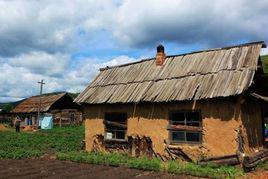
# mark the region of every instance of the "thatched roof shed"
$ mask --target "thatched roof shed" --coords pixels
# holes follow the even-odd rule
[[[14,113],[36,113],[38,112],[39,102],[39,96],[34,96],[29,98],[28,98],[16,106],[12,111]],[[42,100],[40,112],[45,112],[49,111],[54,104],[66,97],[71,99],[68,95],[67,93],[58,93],[60,94],[45,95],[41,96],[41,102]]]
[[[127,103],[150,102],[168,102],[175,101],[196,100],[220,97],[234,96],[242,93],[252,85],[254,75],[257,69],[258,65],[259,56],[261,48],[265,46],[264,42],[255,42],[241,45],[207,50],[172,56],[167,56],[162,66],[155,65],[155,58],[147,59],[132,63],[112,67],[102,68],[99,74],[79,96],[74,101],[81,103],[97,104],[106,103]]]

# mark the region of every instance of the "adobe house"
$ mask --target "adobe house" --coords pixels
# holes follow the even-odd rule
[[[53,116],[53,123],[56,124],[77,124],[81,122],[82,122],[82,114],[79,108],[81,107],[78,104],[74,103],[72,98],[70,97],[68,93],[53,93],[49,94],[45,94],[41,96],[41,104],[40,113],[41,115],[47,113],[52,114]],[[37,125],[37,119],[39,107],[40,96],[34,96],[29,98],[28,98],[23,101],[16,106],[12,111],[13,116],[19,115],[22,119],[28,118],[31,119],[33,125]],[[27,123],[26,120],[25,123]]]
[[[163,45],[157,47],[156,58],[146,59],[136,62],[117,66],[102,68],[99,74],[74,101],[82,105],[83,114],[85,119],[85,138],[87,151],[122,151],[137,156],[142,155],[157,156],[163,159],[170,159],[181,158],[194,161],[204,158],[235,155],[239,153],[243,156],[250,155],[263,149],[264,143],[264,114],[267,114],[267,105],[265,101],[265,90],[261,89],[263,75],[263,71],[260,59],[260,49],[267,46],[262,42],[254,42],[235,46],[200,51],[184,54],[169,56],[165,54]]]

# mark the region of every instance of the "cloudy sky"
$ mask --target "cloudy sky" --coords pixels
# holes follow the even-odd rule
[[[155,55],[155,47],[160,43],[164,44],[167,55],[178,54],[202,49],[219,47],[253,41],[265,40],[268,44],[268,0],[223,0],[219,1],[211,0],[103,0],[16,0],[0,0],[0,102],[15,101],[30,96],[38,94],[39,89],[37,81],[44,79],[45,83],[44,92],[64,91],[75,92],[81,92],[97,73],[100,67],[115,65],[130,62]],[[268,54],[268,50],[262,50],[263,54]]]

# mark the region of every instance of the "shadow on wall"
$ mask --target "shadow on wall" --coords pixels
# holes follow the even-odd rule
[[[243,103],[242,108],[242,114],[241,119],[242,117],[242,123],[245,129],[247,135],[247,139],[250,148],[254,148],[256,149],[260,146],[262,146],[263,141],[262,127],[261,112],[260,105],[256,102],[250,101],[252,102],[247,102]]]
[[[205,100],[197,102],[191,102],[169,103],[150,103],[128,104],[107,104],[89,105],[84,107],[85,119],[104,119],[105,113],[110,112],[114,112],[127,113],[128,118],[138,118],[151,119],[153,120],[158,119],[169,120],[169,113],[173,111],[184,110],[200,110],[201,112],[202,119],[208,118],[213,119],[219,119],[223,121],[227,121],[232,119],[239,120],[240,114],[240,106],[237,102],[237,100],[233,98],[225,98],[217,100],[218,99]]]

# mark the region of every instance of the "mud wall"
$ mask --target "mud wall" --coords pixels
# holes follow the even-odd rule
[[[185,154],[192,160],[196,160],[201,157],[209,157],[236,154],[238,147],[237,141],[239,128],[243,129],[244,148],[246,152],[251,152],[261,147],[262,147],[261,139],[261,135],[251,135],[255,132],[261,131],[261,126],[258,125],[261,123],[261,117],[253,112],[247,112],[247,120],[244,116],[245,110],[241,110],[241,99],[234,99],[230,100],[209,100],[200,102],[164,104],[153,104],[145,103],[141,104],[109,105],[93,105],[84,107],[84,113],[86,129],[86,151],[93,151],[93,144],[94,136],[99,135],[104,135],[104,126],[103,121],[105,112],[126,112],[128,117],[127,126],[127,136],[148,137],[152,140],[152,147],[156,155],[165,157],[170,156],[170,151],[167,151],[167,147],[171,147]],[[192,144],[168,145],[166,141],[168,141],[169,135],[167,128],[169,121],[169,112],[179,110],[188,110],[190,109],[202,110],[201,111],[203,129],[202,136],[202,144]],[[258,126],[252,131],[249,129],[251,125]],[[255,122],[251,121],[253,117]],[[259,114],[259,110],[255,112]],[[260,142],[254,143],[256,140]]]

